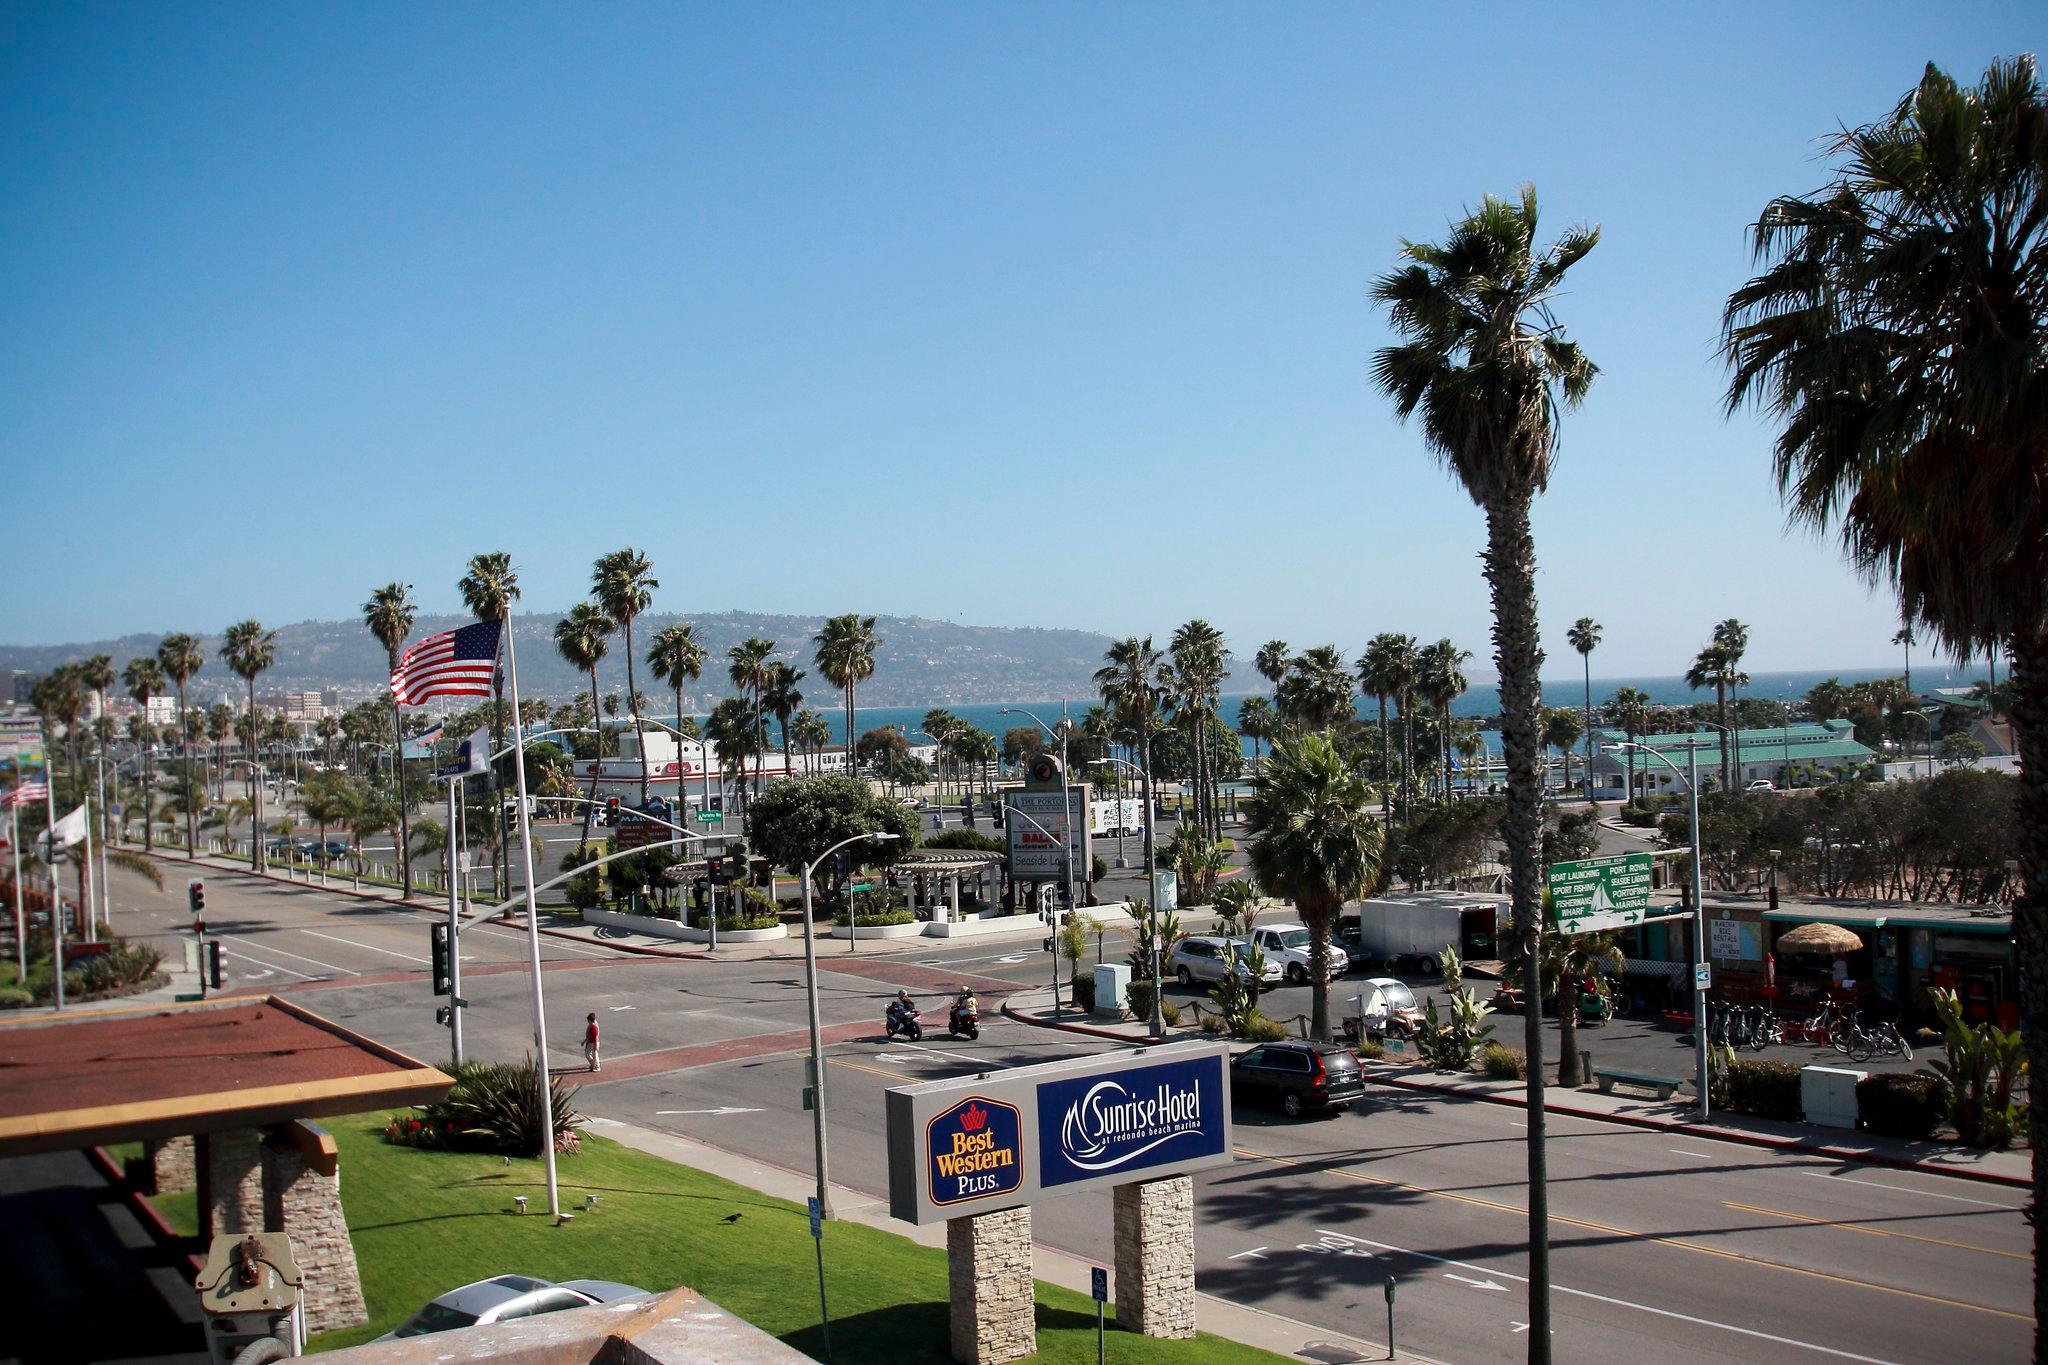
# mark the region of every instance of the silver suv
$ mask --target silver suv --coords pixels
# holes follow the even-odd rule
[[[1223,979],[1227,963],[1234,954],[1239,977],[1251,981],[1251,945],[1244,939],[1210,935],[1183,937],[1176,942],[1172,951],[1169,969],[1182,986],[1190,986],[1199,981],[1219,981]],[[1279,982],[1283,970],[1278,963],[1267,959],[1259,976],[1260,983]]]

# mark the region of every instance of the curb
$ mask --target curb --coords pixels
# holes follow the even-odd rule
[[[1545,1112],[1652,1130],[1680,1133],[1715,1141],[1823,1156],[1834,1160],[1972,1180],[2014,1188],[2032,1189],[2032,1179],[1989,1171],[1938,1165],[1932,1163],[1837,1147],[1822,1143],[1714,1128],[1703,1125],[1545,1103]],[[1367,1073],[1375,1083],[1517,1107],[1526,1108],[1526,1101],[1507,1094],[1461,1089],[1418,1080],[1373,1073]]]
[[[223,873],[306,889],[336,894],[370,902],[412,909],[434,910],[434,903],[350,887],[304,882],[265,871],[257,872],[245,867],[223,866],[176,857],[158,851],[143,855],[172,867],[186,867],[206,872]],[[139,853],[143,850],[130,848],[126,851]]]
[[[1001,1007],[1001,1012],[1005,1017],[1029,1026],[1070,1032],[1145,1047],[1176,1041],[1172,1036],[1155,1039],[1145,1036],[1135,1037],[1103,1027],[1050,1021],[1031,1017],[1016,1011],[1006,1000]]]
[[[102,1147],[94,1146],[83,1150],[86,1158],[138,1219],[155,1244],[174,1253],[185,1240],[177,1233],[147,1199],[128,1182],[125,1173]],[[203,1266],[203,1257],[187,1252],[184,1257],[189,1263],[191,1274],[196,1275]]]

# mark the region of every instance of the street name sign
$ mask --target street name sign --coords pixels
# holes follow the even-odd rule
[[[697,818],[700,823],[710,825],[723,823],[723,815],[721,811],[706,810],[699,812]]]
[[[1551,901],[1549,924],[1554,931],[1569,935],[1599,932],[1639,925],[1648,914],[1652,859],[1649,854],[1629,854],[1551,864],[1547,870]]]

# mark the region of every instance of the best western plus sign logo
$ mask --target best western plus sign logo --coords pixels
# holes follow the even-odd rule
[[[1015,1106],[981,1097],[970,1097],[934,1117],[928,1124],[926,1145],[929,1198],[935,1206],[1002,1195],[1018,1190],[1022,1185],[1021,1114]]]

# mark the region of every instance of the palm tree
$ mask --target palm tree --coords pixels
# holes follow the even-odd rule
[[[500,659],[494,659],[491,721],[493,754],[504,748],[505,726],[504,676],[501,661],[505,634],[509,631],[509,606],[521,596],[517,575],[508,552],[486,552],[473,556],[457,586],[466,607],[479,620],[503,622],[500,638]],[[509,887],[509,841],[495,834],[504,819],[498,766],[493,763],[489,775],[495,850],[493,896],[501,898]]]
[[[624,631],[627,674],[627,695],[640,761],[640,803],[643,808],[648,800],[648,771],[645,759],[644,733],[640,718],[640,698],[634,677],[633,619],[651,606],[652,590],[661,585],[651,575],[651,563],[646,555],[629,547],[605,555],[593,565],[592,596],[608,615]]]
[[[753,795],[758,797],[762,784],[761,768],[766,750],[763,692],[772,669],[771,657],[775,648],[775,642],[756,636],[730,647],[728,651],[729,666],[728,675],[733,685],[745,692],[751,691],[754,699],[755,740],[752,752],[755,756]]]
[[[156,656],[164,674],[176,690],[179,719],[180,757],[190,764],[190,742],[192,731],[186,708],[185,694],[186,682],[203,667],[205,656],[197,640],[188,633],[170,633],[159,642]],[[196,810],[193,803],[186,802],[188,859],[194,856],[193,847],[196,837]]]
[[[1568,787],[1570,780],[1569,767],[1572,749],[1584,733],[1582,717],[1566,708],[1546,709],[1543,730],[1544,743],[1559,750],[1563,764],[1563,782]]]
[[[1290,661],[1288,672],[1276,690],[1275,706],[1297,732],[1306,729],[1324,733],[1353,718],[1352,687],[1349,670],[1336,646],[1326,645],[1311,648]]]
[[[1329,738],[1314,734],[1276,742],[1270,762],[1253,778],[1252,791],[1244,806],[1248,837],[1248,861],[1261,886],[1271,894],[1291,900],[1311,936],[1310,976],[1312,987],[1311,1035],[1320,1041],[1330,1041],[1328,944],[1338,915],[1345,901],[1365,896],[1379,882],[1384,848],[1383,828],[1370,809],[1373,797],[1370,785],[1344,761]]]
[[[1266,679],[1269,685],[1276,688],[1287,672],[1291,657],[1287,644],[1281,640],[1276,639],[1267,641],[1254,656],[1254,669]]]
[[[1382,788],[1382,816],[1386,815],[1386,804],[1391,761],[1388,736],[1387,703],[1399,689],[1400,660],[1404,651],[1413,653],[1415,646],[1414,638],[1394,632],[1381,632],[1370,641],[1357,663],[1357,674],[1361,691],[1377,701],[1380,748],[1375,778]]]
[[[230,626],[224,634],[218,653],[233,673],[245,680],[247,688],[247,724],[253,736],[258,726],[255,705],[255,678],[275,661],[276,635],[251,618]],[[252,820],[251,869],[260,872],[263,866],[262,785],[258,778],[252,742],[248,763],[249,800]]]
[[[1155,810],[1151,766],[1151,725],[1158,706],[1155,675],[1162,659],[1149,638],[1132,637],[1113,643],[1105,653],[1106,664],[1092,676],[1105,702],[1137,736],[1142,792],[1148,817],[1144,822],[1144,860],[1148,877],[1155,872],[1151,811]],[[1155,991],[1154,1022],[1160,1018]]]
[[[1423,677],[1422,653],[1413,636],[1402,636],[1400,649],[1396,650],[1390,660],[1393,695],[1402,725],[1402,802],[1404,810],[1413,800],[1413,724],[1415,695]]]
[[[339,720],[331,714],[322,716],[316,724],[315,733],[323,748],[322,765],[330,770],[333,766],[333,742],[341,735],[341,726]]]
[[[211,706],[207,713],[208,733],[215,747],[216,798],[225,800],[225,780],[226,776],[225,743],[234,736],[235,724],[233,709],[224,701]]]
[[[818,712],[806,706],[799,711],[791,723],[791,733],[796,744],[806,755],[806,775],[814,773],[816,757],[831,740],[831,733],[829,725]]]
[[[395,676],[404,644],[415,620],[416,610],[409,597],[409,587],[394,581],[374,590],[362,607],[364,624],[385,649],[390,672]],[[393,752],[396,799],[399,822],[399,838],[395,855],[399,865],[402,900],[411,895],[411,862],[404,852],[410,845],[405,780],[403,732],[399,722],[400,711],[394,695],[392,714],[394,748]]]
[[[586,602],[578,604],[555,625],[554,642],[561,657],[572,666],[586,673],[589,679],[592,725],[598,713],[598,665],[607,654],[609,637],[617,628],[615,622],[596,604]],[[596,760],[591,765],[589,785],[579,839],[579,854],[587,848],[603,753],[601,733],[595,748]]]
[[[1583,1084],[1577,1040],[1580,984],[1603,969],[1618,973],[1625,965],[1625,958],[1612,933],[1546,936],[1541,965],[1540,990],[1530,991],[1526,985],[1525,963],[1519,959],[1509,963],[1503,975],[1509,984],[1522,987],[1526,1008],[1541,1012],[1542,1001],[1554,992],[1558,998],[1560,1085],[1568,1088]]]
[[[1911,689],[1910,660],[1910,649],[1917,640],[1909,623],[1893,634],[1891,643],[1901,646],[1904,652],[1904,683],[1910,695]]]
[[[1632,745],[1648,732],[1651,721],[1650,700],[1649,695],[1631,685],[1619,688],[1607,704],[1606,709]],[[1630,747],[1627,752],[1627,800],[1633,802],[1636,798],[1636,750]]]
[[[1244,699],[1239,705],[1238,732],[1254,741],[1254,765],[1258,763],[1260,742],[1272,739],[1275,733],[1275,719],[1271,702],[1265,697],[1255,695]]]
[[[744,779],[747,758],[757,750],[758,734],[755,719],[743,697],[729,697],[720,701],[706,718],[705,731],[720,767],[723,787],[731,790]]]
[[[1748,684],[1749,678],[1737,666],[1741,651],[1739,646],[1747,642],[1733,636],[1723,637],[1723,627],[1740,623],[1725,622],[1717,627],[1714,641],[1701,649],[1685,676],[1688,686],[1696,690],[1711,686],[1716,692],[1719,717],[1722,728],[1719,737],[1721,790],[1732,790],[1735,754],[1739,746],[1737,738],[1728,728],[1727,700],[1730,689]]]
[[[2048,881],[2048,510],[2037,493],[2016,499],[2014,490],[2048,486],[2048,370],[2042,360],[2048,325],[2048,206],[2040,164],[2048,104],[2031,55],[1995,62],[1972,89],[1929,64],[1917,87],[1882,120],[1838,134],[1832,148],[1845,164],[1822,194],[1773,200],[1756,226],[1753,245],[1763,270],[1728,300],[1723,346],[1731,367],[1730,410],[1753,399],[1785,420],[1775,448],[1775,475],[1795,518],[1819,530],[1838,529],[1851,560],[1873,581],[1896,588],[1905,621],[1959,657],[1983,650],[2010,654],[2011,717],[2022,758],[2016,813],[2025,889],[2014,910],[2019,974],[2037,987],[2023,994],[2021,1026],[2033,1075],[2048,1071]],[[2048,1219],[2035,1218],[2035,1359],[2048,1357]],[[2035,1208],[2048,1207],[2048,1114],[2029,1109]]]
[[[1569,269],[1598,243],[1598,229],[1574,228],[1546,251],[1536,248],[1537,196],[1526,186],[1517,205],[1486,197],[1479,208],[1453,227],[1446,245],[1406,241],[1401,251],[1409,263],[1375,281],[1374,291],[1405,340],[1375,356],[1375,377],[1403,420],[1419,412],[1426,445],[1450,469],[1487,518],[1484,571],[1492,596],[1507,792],[1502,829],[1509,855],[1514,924],[1533,976],[1540,946],[1542,797],[1538,779],[1541,665],[1530,505],[1547,484],[1559,410],[1582,402],[1598,370],[1566,335],[1549,307]],[[1526,1020],[1530,1255],[1528,1358],[1547,1363],[1550,1349],[1547,1183],[1540,1010]]]
[[[1582,731],[1586,741],[1585,775],[1588,800],[1592,799],[1592,744],[1590,673],[1590,653],[1601,643],[1602,626],[1590,617],[1581,617],[1566,631],[1568,643],[1582,656],[1585,690],[1585,701],[1582,719]]]
[[[157,658],[146,655],[129,661],[123,672],[123,681],[130,695],[139,705],[146,727],[151,699],[162,692],[165,684],[165,674]],[[143,742],[147,735],[138,735],[138,771],[141,779],[145,852],[153,852],[153,809],[151,793],[154,761],[150,745]]]
[[[760,702],[767,712],[777,719],[786,776],[794,775],[791,760],[792,735],[791,730],[792,718],[802,706],[803,695],[796,685],[809,674],[779,660],[769,667]]]
[[[857,684],[873,675],[880,641],[875,634],[876,617],[849,613],[828,619],[814,639],[815,659],[820,675],[843,692],[845,703],[844,740],[848,774],[854,771]]]
[[[648,661],[656,679],[668,683],[673,690],[677,728],[681,730],[687,724],[684,713],[684,684],[701,678],[707,655],[705,648],[695,637],[693,624],[685,622],[677,622],[660,630],[650,643]],[[678,762],[678,799],[682,802],[682,766]],[[680,735],[677,748],[680,755]]]
[[[107,719],[107,692],[116,682],[116,673],[110,656],[106,654],[95,654],[78,666],[80,684],[94,695],[97,702],[96,719]],[[103,792],[96,802],[101,847],[108,847],[110,824]],[[95,737],[99,747],[100,760],[103,766],[106,747],[106,737],[99,734],[95,724]]]
[[[1449,755],[1450,705],[1470,687],[1462,669],[1472,656],[1445,638],[1421,650],[1418,656],[1417,689],[1438,713],[1439,757],[1444,800],[1450,799]]]

